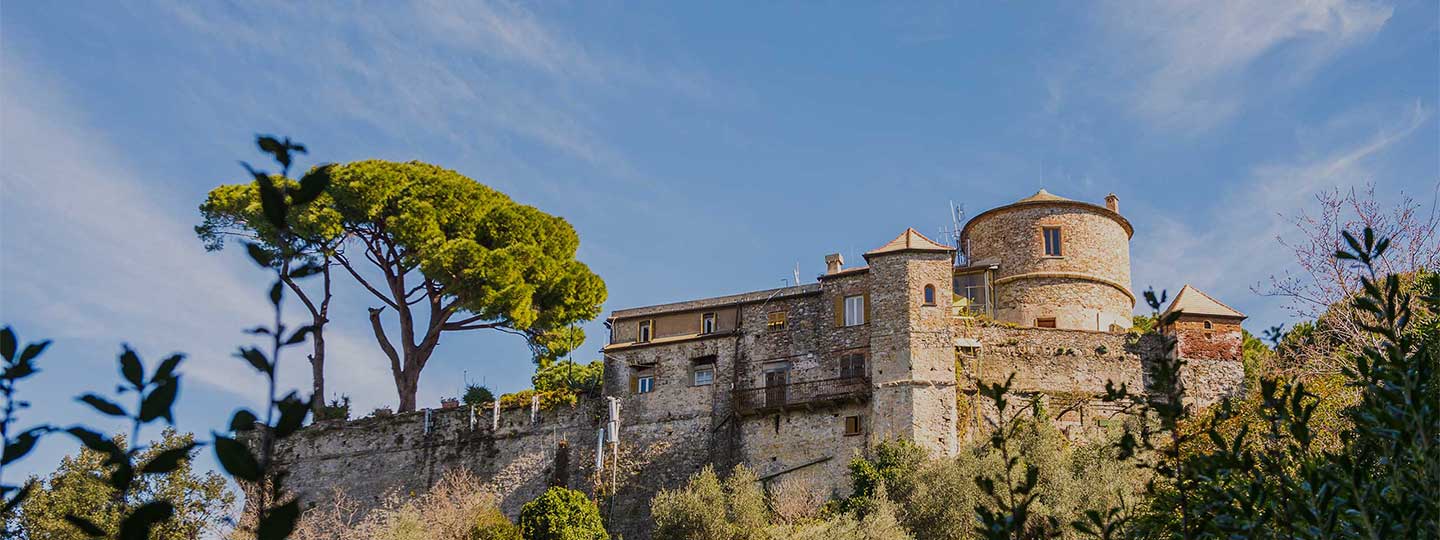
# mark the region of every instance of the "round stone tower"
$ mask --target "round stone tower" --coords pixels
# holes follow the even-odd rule
[[[1060,197],[1041,190],[1031,197],[981,213],[970,220],[962,230],[961,243],[971,267],[986,266],[993,268],[994,315],[997,320],[1028,326],[1107,331],[1131,327],[1135,298],[1130,289],[1129,241],[1134,231],[1131,225],[1118,211],[1118,197],[1108,195],[1105,207]]]

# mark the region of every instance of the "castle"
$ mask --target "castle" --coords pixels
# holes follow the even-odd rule
[[[1014,373],[1016,391],[1041,401],[1063,431],[1079,439],[1114,420],[1116,408],[1098,398],[1107,382],[1146,389],[1147,361],[1167,353],[1161,335],[1129,332],[1136,303],[1130,280],[1129,242],[1134,230],[1111,194],[1101,206],[1040,193],[978,214],[967,222],[958,238],[962,250],[933,241],[911,229],[863,255],[865,265],[847,268],[838,253],[826,256],[827,271],[811,284],[615,311],[609,316],[603,394],[573,408],[514,410],[450,410],[311,427],[286,443],[278,455],[291,475],[290,487],[309,497],[325,497],[323,486],[340,485],[355,498],[376,500],[387,488],[420,489],[449,467],[466,467],[494,484],[508,513],[555,482],[604,496],[609,523],[628,538],[647,537],[649,500],[659,489],[676,487],[708,464],[722,470],[741,463],[757,471],[763,483],[798,477],[842,497],[848,491],[847,462],[885,439],[908,438],[938,456],[953,455],[983,427],[986,412],[973,394],[976,382],[1002,381]],[[1172,353],[1187,360],[1181,376],[1189,403],[1205,405],[1237,391],[1242,383],[1240,313],[1187,285],[1166,308],[1179,316],[1160,332],[1176,339]]]

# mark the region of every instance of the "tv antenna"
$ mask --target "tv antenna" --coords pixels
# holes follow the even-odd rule
[[[949,218],[951,222],[949,227],[943,227],[940,229],[941,237],[947,240],[949,245],[956,248],[957,252],[957,258],[956,263],[961,264],[966,251],[961,244],[961,234],[963,230],[962,226],[965,220],[965,212],[963,203],[957,204],[952,199],[949,203]]]

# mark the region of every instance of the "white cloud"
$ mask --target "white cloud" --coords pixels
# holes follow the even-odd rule
[[[1364,0],[1321,0],[1297,2],[1262,0],[1186,0],[1167,2],[1110,2],[1101,11],[1101,22],[1113,39],[1108,54],[1131,64],[1122,69],[1135,86],[1129,96],[1134,112],[1160,127],[1188,131],[1202,131],[1232,117],[1244,108],[1249,93],[1269,91],[1270,87],[1291,87],[1307,80],[1315,70],[1343,50],[1358,43],[1379,31],[1391,17],[1394,8]],[[1281,59],[1274,68],[1256,69],[1271,54]]]
[[[1363,138],[1332,142],[1321,148],[1304,148],[1298,155],[1253,166],[1247,178],[1230,191],[1219,193],[1209,215],[1187,221],[1166,215],[1143,216],[1151,225],[1134,240],[1134,285],[1142,289],[1148,285],[1170,290],[1172,294],[1187,282],[1232,303],[1249,299],[1251,321],[1266,326],[1284,321],[1287,316],[1276,299],[1256,299],[1248,288],[1278,270],[1293,266],[1293,255],[1281,246],[1276,238],[1291,235],[1295,229],[1289,217],[1313,205],[1315,196],[1323,190],[1356,186],[1372,180],[1386,186],[1384,179],[1374,178],[1386,150],[1411,135],[1430,120],[1434,112],[1417,103],[1380,115],[1367,108],[1370,126]],[[1333,130],[1356,134],[1355,118],[1331,122],[1318,130],[1327,133],[1313,138],[1333,140],[1338,136]]]
[[[13,52],[6,52],[0,86],[0,194],[0,235],[4,256],[0,263],[0,318],[8,322],[30,321],[29,338],[37,332],[61,342],[83,340],[113,344],[130,343],[150,357],[174,350],[188,353],[183,373],[213,391],[229,392],[243,400],[255,400],[257,377],[243,361],[231,357],[235,346],[247,340],[240,330],[264,323],[269,312],[265,276],[235,253],[207,254],[192,231],[194,214],[174,210],[193,208],[193,202],[169,204],[160,179],[136,168],[66,100],[64,88]],[[329,369],[329,381],[357,395],[388,396],[389,376],[373,349],[340,328],[326,334],[331,358],[348,358],[344,369]],[[301,353],[295,351],[282,375],[285,382],[308,389],[309,371]],[[114,353],[108,350],[93,353],[99,359]]]

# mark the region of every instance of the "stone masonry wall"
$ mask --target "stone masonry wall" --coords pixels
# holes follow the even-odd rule
[[[1130,289],[1129,231],[1121,224],[1119,215],[1100,207],[1076,202],[1020,203],[986,212],[967,223],[964,234],[970,260],[998,263],[994,284],[998,299],[997,320],[1032,326],[1036,317],[1056,316],[1061,328],[1094,329],[1097,309],[1105,331],[1112,323],[1128,329],[1135,300],[1121,291]],[[1060,227],[1062,239],[1062,254],[1057,257],[1044,255],[1043,227]],[[1031,288],[1053,288],[1056,282],[1072,283],[1066,290],[1029,292]]]
[[[305,509],[332,499],[337,491],[366,508],[377,506],[390,493],[406,496],[423,492],[451,469],[469,469],[500,497],[500,507],[508,516],[517,516],[521,505],[542,493],[552,478],[565,477],[569,487],[590,492],[598,414],[602,413],[599,400],[589,399],[574,407],[564,406],[540,411],[532,423],[529,408],[503,410],[498,429],[493,429],[491,410],[480,411],[472,428],[469,408],[430,411],[430,426],[427,431],[425,410],[391,417],[374,417],[345,422],[322,422],[299,431],[276,448],[279,467],[289,472],[285,487],[300,496]],[[562,443],[568,455],[569,471],[557,471],[554,464]]]

